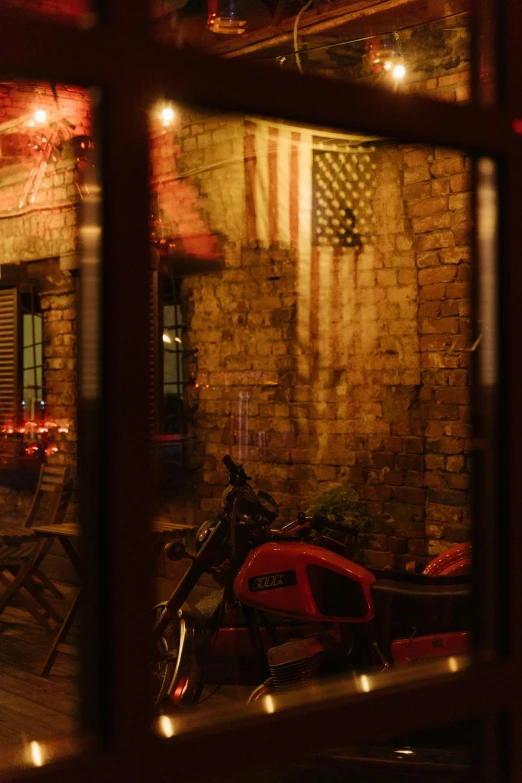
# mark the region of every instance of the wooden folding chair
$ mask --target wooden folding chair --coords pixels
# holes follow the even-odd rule
[[[0,598],[0,614],[16,595],[23,605],[40,624],[52,632],[51,619],[58,623],[62,622],[62,617],[51,605],[43,594],[45,589],[59,597],[64,597],[51,580],[41,572],[39,566],[53,544],[54,537],[40,535],[32,529],[36,524],[57,525],[63,521],[72,494],[73,486],[68,467],[43,465],[41,469],[38,482],[32,504],[23,525],[19,527],[0,527],[0,581],[7,588]]]

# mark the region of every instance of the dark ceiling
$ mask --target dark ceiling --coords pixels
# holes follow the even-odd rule
[[[246,21],[247,29],[243,35],[216,35],[206,28],[207,7],[206,0],[157,0],[156,7],[158,33],[162,39],[181,45],[193,45],[229,57],[239,56],[260,57],[293,51],[293,30],[296,15],[303,6],[298,0],[233,0],[237,15]],[[311,6],[301,16],[299,22],[299,39],[311,46],[378,35],[413,26],[428,24],[445,18],[466,25],[464,14],[470,10],[470,0],[312,0]]]

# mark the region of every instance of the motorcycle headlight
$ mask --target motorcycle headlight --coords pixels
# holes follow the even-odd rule
[[[199,551],[207,539],[211,531],[216,524],[216,522],[211,520],[207,520],[199,527],[196,538],[196,552],[200,552]]]

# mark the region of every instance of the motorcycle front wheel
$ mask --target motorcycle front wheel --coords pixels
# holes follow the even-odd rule
[[[151,694],[155,708],[168,698],[170,703],[180,707],[196,704],[199,699],[203,685],[203,675],[199,660],[200,634],[197,623],[189,608],[184,606],[166,627],[161,637],[156,640],[151,668]],[[155,605],[152,616],[155,623],[165,608],[165,603]]]

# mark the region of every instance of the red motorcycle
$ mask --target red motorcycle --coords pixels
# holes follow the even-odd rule
[[[197,703],[204,684],[240,683],[257,685],[253,699],[273,689],[284,689],[321,675],[380,666],[412,664],[416,661],[468,651],[470,547],[465,544],[447,551],[430,563],[423,574],[368,570],[349,559],[347,552],[358,531],[317,515],[311,518],[299,513],[297,519],[279,528],[272,527],[278,515],[278,506],[268,493],[253,491],[242,465],[236,465],[228,455],[222,459],[230,474],[230,487],[224,492],[223,507],[216,522],[205,522],[198,532],[196,557],[188,555],[181,541],[167,545],[167,555],[175,561],[190,556],[192,563],[168,600],[155,606],[155,654],[152,666],[153,697],[156,705],[168,697],[177,706]],[[210,574],[221,588],[192,607],[186,602],[204,573]],[[345,536],[340,542],[325,534],[332,528]]]

